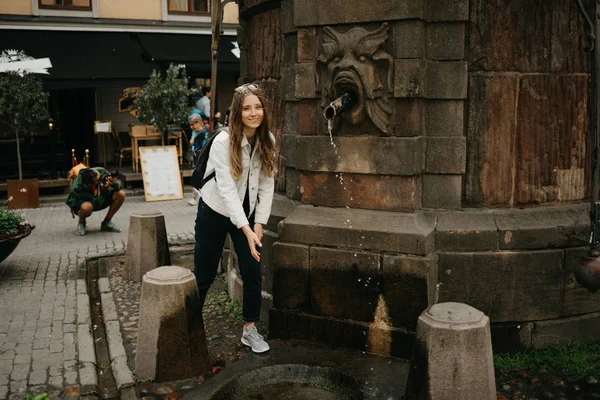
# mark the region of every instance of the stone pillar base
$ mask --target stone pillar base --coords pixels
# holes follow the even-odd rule
[[[143,278],[140,308],[140,316],[136,362],[136,373],[139,380],[151,380],[159,382],[187,379],[199,375],[209,367],[206,339],[195,277],[192,272],[185,268],[174,266],[167,266],[157,268],[145,274]]]
[[[471,400],[496,400],[496,389],[493,365],[489,318],[477,309],[463,303],[441,303],[433,306],[419,317],[415,346],[408,379],[405,400],[427,399],[434,400],[452,399]]]
[[[128,272],[128,278],[134,281],[141,282],[145,273],[160,266],[171,264],[170,255],[167,236],[164,217],[162,213],[158,212],[147,212],[149,213],[132,214],[130,218],[130,227],[127,245],[126,258],[126,264]]]

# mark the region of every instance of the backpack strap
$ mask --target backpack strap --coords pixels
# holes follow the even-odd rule
[[[210,175],[205,178],[204,178],[202,182],[202,186],[203,186],[209,181],[214,178],[216,182],[216,173],[213,171]]]
[[[215,182],[216,180],[216,171],[214,171],[202,180],[202,186],[203,186],[212,179],[215,178]],[[215,130],[213,134],[209,136],[214,142],[214,139],[217,135],[223,131],[228,131],[228,127],[220,127]],[[212,144],[211,142],[211,146],[212,148]],[[208,141],[208,136],[207,139]]]

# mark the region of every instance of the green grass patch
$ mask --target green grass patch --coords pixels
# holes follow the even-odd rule
[[[232,299],[229,305],[229,310],[230,314],[233,314],[234,318],[237,322],[244,322],[242,310],[242,306],[233,300]]]
[[[224,278],[225,285],[224,287],[209,293],[206,299],[205,307],[209,306],[213,306],[217,308],[217,312],[226,314],[231,316],[234,321],[239,322],[244,322],[242,310],[242,305],[230,298],[227,290],[226,277]],[[223,274],[224,277],[227,274]]]
[[[496,354],[494,357],[494,364],[495,368],[504,370],[506,373],[517,372],[523,370],[531,373],[536,371],[541,368],[545,368],[549,371],[560,373],[571,377],[600,376],[600,342],[586,344],[573,344],[542,349],[531,349],[518,353],[509,355],[505,354]]]

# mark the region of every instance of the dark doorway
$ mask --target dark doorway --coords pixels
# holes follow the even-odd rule
[[[94,122],[96,118],[95,93],[95,88],[84,88],[81,89],[55,90],[51,92],[51,102],[55,105],[58,110],[58,117],[60,133],[60,139],[66,143],[67,149],[75,149],[75,154],[79,162],[82,160],[87,148],[90,152],[90,163],[93,165],[99,165],[99,160],[95,159],[96,151],[96,138],[94,132]]]

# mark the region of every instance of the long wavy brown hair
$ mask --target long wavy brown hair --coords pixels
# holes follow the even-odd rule
[[[242,178],[242,151],[241,144],[244,136],[243,131],[242,113],[243,103],[246,96],[250,94],[257,96],[260,101],[263,108],[263,119],[256,133],[258,142],[258,148],[261,164],[261,170],[264,175],[268,177],[273,177],[276,171],[275,154],[275,147],[270,135],[268,128],[269,124],[268,117],[266,110],[266,99],[261,88],[255,84],[247,84],[236,88],[233,98],[230,110],[229,129],[230,141],[229,145],[230,151],[230,160],[232,176],[238,180]]]

